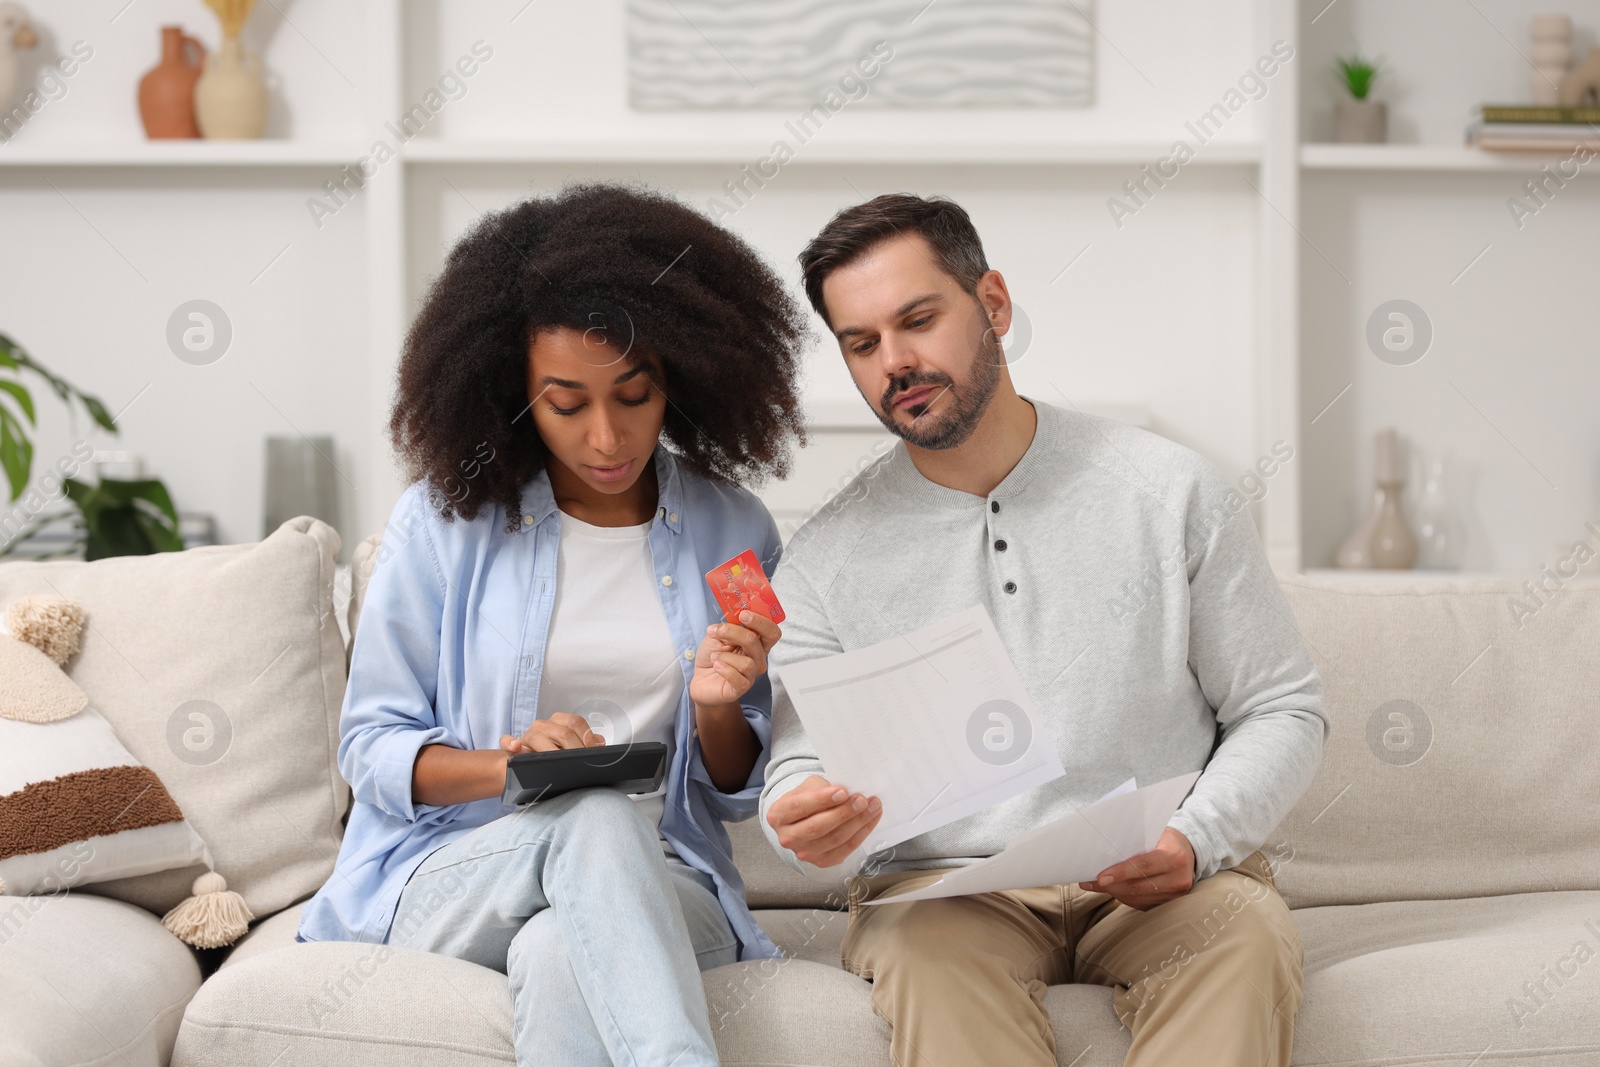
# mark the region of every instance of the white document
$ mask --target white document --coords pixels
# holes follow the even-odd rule
[[[913,632],[848,652],[773,668],[780,676],[830,781],[881,800],[884,812],[865,848],[872,853],[949,823],[1060,777],[1064,771],[1048,734],[984,606],[980,604]]]
[[[1088,807],[1019,835],[999,854],[947,873],[940,880],[922,888],[871,900],[867,904],[898,902],[1091,881],[1109,866],[1153,849],[1173,815],[1201,772],[1193,772],[1139,789],[1131,779]]]

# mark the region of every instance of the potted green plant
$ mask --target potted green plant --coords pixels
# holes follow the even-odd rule
[[[81,555],[86,559],[182,550],[177,514],[165,485],[154,479],[128,480],[102,479],[92,485],[70,477],[89,456],[73,452],[47,477],[57,484],[53,490],[29,490],[27,499],[18,505],[31,480],[34,448],[27,429],[37,425],[33,397],[22,379],[24,370],[42,378],[65,404],[80,403],[96,425],[114,435],[120,431],[100,399],[83,392],[37,363],[12,338],[0,333],[0,402],[0,430],[0,467],[9,483],[9,512],[0,515],[0,558],[13,554],[14,549],[45,526],[62,519],[69,520],[71,533],[64,545],[47,556]],[[45,509],[65,497],[73,506],[46,514]]]
[[[1336,112],[1337,140],[1342,143],[1381,143],[1387,140],[1387,111],[1385,103],[1370,99],[1371,89],[1382,73],[1382,61],[1363,57],[1358,51],[1350,56],[1336,59],[1338,78],[1351,98],[1338,101]]]

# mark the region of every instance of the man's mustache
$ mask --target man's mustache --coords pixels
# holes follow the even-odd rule
[[[946,375],[934,374],[893,381],[885,392],[882,401],[882,406],[885,411],[890,411],[895,398],[912,389],[930,385],[941,386],[949,386],[953,384],[953,380]]]

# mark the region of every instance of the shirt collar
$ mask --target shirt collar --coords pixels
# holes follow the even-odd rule
[[[1020,397],[1031,404],[1036,414],[1036,425],[1033,437],[1025,451],[1014,466],[986,497],[951,488],[932,481],[920,472],[902,442],[897,442],[886,468],[892,486],[896,486],[918,505],[963,509],[982,507],[986,499],[1002,500],[1022,496],[1025,488],[1039,470],[1047,469],[1063,439],[1062,411],[1054,406],[1019,393]]]
[[[677,458],[663,445],[658,443],[652,455],[658,482],[658,505],[655,517],[675,533],[680,532],[683,516],[682,480]],[[550,486],[547,470],[543,468],[523,486],[521,494],[523,514],[519,529],[526,532],[540,525],[559,509]]]

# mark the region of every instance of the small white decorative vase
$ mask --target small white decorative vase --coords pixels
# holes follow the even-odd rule
[[[1572,39],[1574,26],[1567,15],[1544,15],[1531,18],[1529,31],[1532,44],[1530,59],[1534,69],[1530,75],[1531,100],[1535,106],[1557,106],[1560,101],[1560,86],[1573,64]]]
[[[267,98],[259,56],[243,47],[236,37],[224,38],[221,49],[208,55],[204,71],[195,86],[195,114],[202,136],[208,139],[254,139],[260,136],[266,120]]]

